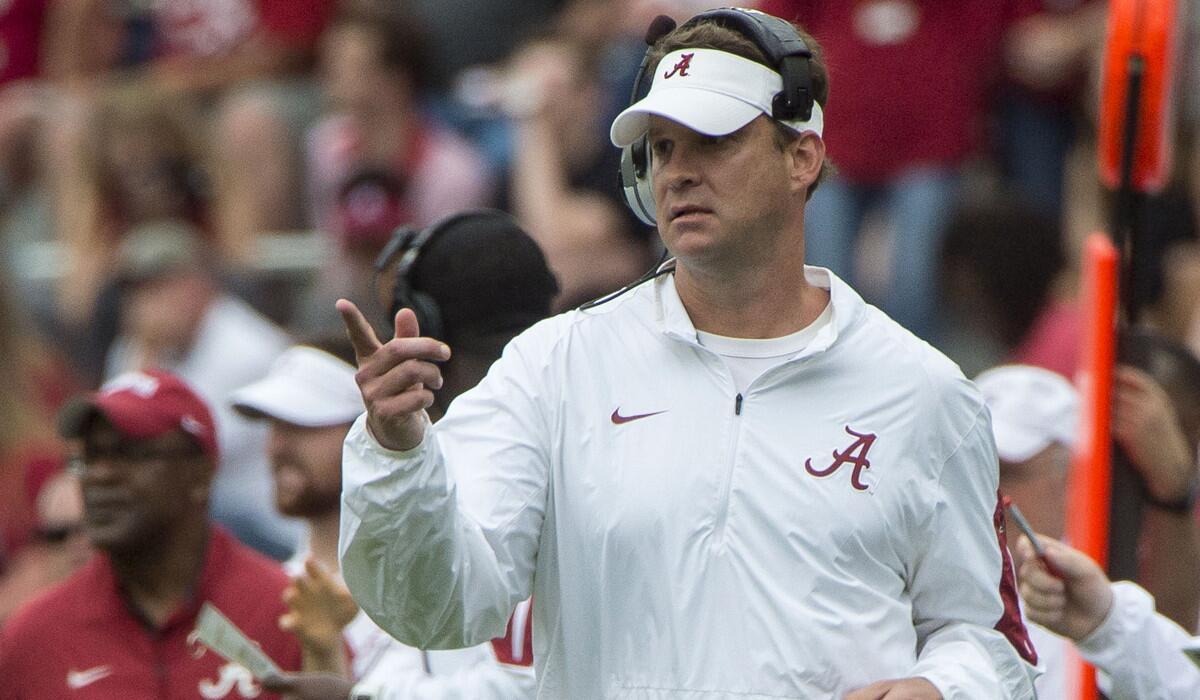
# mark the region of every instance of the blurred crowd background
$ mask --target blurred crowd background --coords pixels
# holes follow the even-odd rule
[[[558,309],[570,308],[633,280],[660,259],[660,242],[623,206],[607,125],[628,102],[648,23],[659,13],[682,20],[716,3],[680,0],[0,0],[0,597],[0,622],[16,603],[72,570],[89,551],[79,532],[80,503],[53,420],[65,397],[128,369],[165,366],[189,381],[217,411],[222,457],[212,514],[251,546],[283,559],[296,544],[297,526],[274,513],[263,428],[229,409],[228,393],[257,379],[294,338],[341,331],[333,301],[344,295],[372,308],[373,261],[397,225],[422,226],[467,207],[493,207],[513,213],[541,245],[559,281]],[[825,140],[839,172],[813,196],[806,227],[809,262],[830,267],[878,305],[959,363],[968,377],[1004,361],[1033,364],[1073,378],[1082,331],[1078,295],[1081,240],[1108,225],[1113,201],[1096,174],[1096,122],[1106,3],[1093,0],[762,0],[759,7],[800,22],[822,43],[832,79]],[[1148,237],[1140,260],[1145,325],[1200,356],[1200,6],[1200,1],[1182,25],[1171,184],[1140,207]]]

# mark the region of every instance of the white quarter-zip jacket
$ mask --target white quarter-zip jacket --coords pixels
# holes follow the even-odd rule
[[[825,269],[807,268],[809,282],[830,289],[833,318],[803,350],[757,378],[739,395],[721,357],[703,347],[668,275],[610,302],[543,321],[513,341],[479,386],[459,397],[418,447],[402,453],[385,450],[371,437],[361,416],[345,441],[341,552],[344,579],[363,609],[383,628],[413,647],[430,648],[473,645],[502,634],[514,604],[533,594],[535,663],[540,698],[834,699],[875,681],[921,675],[950,699],[1033,698],[1034,654],[1019,616],[998,501],[998,469],[989,416],[978,393],[951,362],[883,315]]]

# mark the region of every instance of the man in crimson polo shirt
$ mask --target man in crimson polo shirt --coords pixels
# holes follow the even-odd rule
[[[214,422],[204,402],[178,378],[160,371],[121,375],[100,390],[70,403],[60,417],[60,430],[66,437],[80,440],[81,454],[77,465],[84,494],[86,531],[99,552],[79,573],[17,612],[0,632],[0,700],[144,698],[273,698],[242,668],[224,660],[191,638],[201,604],[211,602],[285,670],[298,670],[302,654],[297,640],[275,624],[285,609],[280,597],[288,579],[276,564],[242,545],[208,520],[208,499],[218,454]]]

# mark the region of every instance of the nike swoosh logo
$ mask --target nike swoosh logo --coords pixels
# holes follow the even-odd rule
[[[611,416],[612,423],[618,425],[645,418],[661,414],[666,412],[665,410],[651,413],[642,414],[627,416],[620,415],[618,406],[614,411]]]
[[[79,689],[96,682],[112,674],[112,670],[110,666],[104,665],[81,671],[72,670],[68,672],[66,680],[67,686],[71,689]]]

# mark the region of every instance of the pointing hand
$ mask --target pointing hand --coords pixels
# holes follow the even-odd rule
[[[394,338],[386,343],[381,342],[360,310],[350,301],[341,298],[336,306],[342,318],[355,351],[358,370],[356,377],[367,411],[367,425],[372,435],[383,447],[394,450],[412,449],[421,443],[427,419],[423,412],[434,402],[433,392],[442,386],[442,375],[435,362],[449,360],[451,353],[449,347],[438,340],[420,337],[417,319],[411,309],[403,309],[396,314]]]

